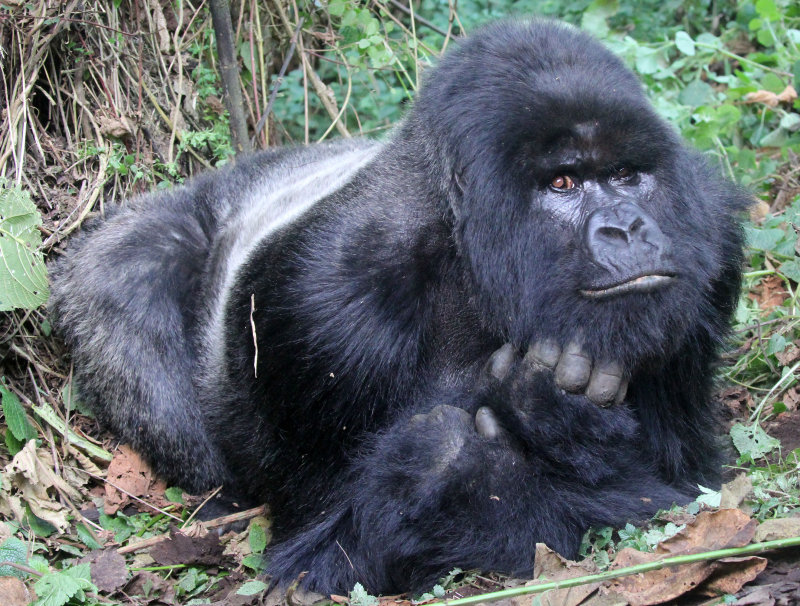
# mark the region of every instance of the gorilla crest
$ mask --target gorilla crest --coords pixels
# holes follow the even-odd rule
[[[307,570],[304,585],[323,592],[346,591],[359,581],[373,593],[424,588],[455,566],[531,574],[535,542],[543,542],[568,557],[576,557],[583,532],[592,525],[618,525],[695,497],[698,483],[715,485],[718,468],[716,405],[710,395],[717,352],[736,304],[743,258],[739,216],[749,199],[693,152],[653,110],[634,75],[596,40],[566,25],[537,21],[495,24],[460,43],[431,70],[411,111],[386,143],[353,140],[261,152],[167,192],[153,193],[110,210],[70,243],[66,254],[54,265],[52,309],[74,358],[80,392],[106,426],[144,455],[162,477],[193,492],[223,484],[228,494],[273,507],[275,543],[267,572],[280,584]]]

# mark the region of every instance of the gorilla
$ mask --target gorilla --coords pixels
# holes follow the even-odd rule
[[[146,457],[160,476],[192,492],[220,485],[237,499],[271,504],[275,537],[266,572],[282,585],[308,570],[302,584],[321,592],[344,592],[360,581],[372,593],[426,588],[455,566],[530,575],[537,541],[573,559],[589,526],[622,524],[695,497],[698,485],[715,486],[719,463],[717,405],[711,395],[717,353],[737,303],[743,254],[740,218],[749,198],[685,145],[652,108],[635,76],[600,43],[570,26],[539,20],[495,23],[467,38],[430,70],[411,111],[386,142],[355,140],[263,151],[171,190],[141,197],[107,212],[76,237],[53,267],[52,311],[74,359],[78,389],[103,424]]]

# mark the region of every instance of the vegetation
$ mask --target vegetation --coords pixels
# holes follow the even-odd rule
[[[14,595],[38,596],[37,604],[187,603],[233,595],[244,605],[267,589],[257,577],[269,536],[268,520],[258,516],[223,548],[211,538],[200,538],[215,557],[202,556],[197,545],[141,554],[133,544],[165,537],[173,525],[186,526],[193,501],[178,489],[154,485],[133,459],[111,458],[115,444],[98,428],[73,391],[68,357],[52,334],[45,309],[44,257],[57,254],[63,241],[106,204],[155,187],[167,187],[233,156],[210,17],[204,2],[183,0],[137,3],[102,0],[62,3],[0,0],[0,284],[0,398],[2,405],[0,460],[0,602],[16,605]],[[741,476],[720,492],[709,489],[691,506],[662,513],[649,526],[596,529],[587,536],[582,550],[604,571],[626,546],[647,552],[683,530],[704,508],[737,507],[759,522],[800,516],[800,293],[800,101],[800,5],[791,0],[642,0],[459,0],[331,0],[316,2],[254,1],[233,3],[233,21],[246,112],[256,148],[345,136],[381,137],[401,119],[430,62],[460,35],[497,16],[537,14],[564,19],[597,34],[638,73],[658,111],[754,195],[745,281],[719,389],[728,413],[733,456],[730,477]],[[117,511],[107,511],[112,484],[130,488],[131,473],[146,484],[142,492]],[[480,586],[480,578],[455,572],[420,599],[442,598],[461,582]],[[348,598],[351,604],[375,604],[375,599],[357,586]]]

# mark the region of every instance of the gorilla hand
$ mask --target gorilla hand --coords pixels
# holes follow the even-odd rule
[[[548,369],[553,372],[556,385],[568,393],[583,394],[594,403],[603,407],[621,403],[625,398],[628,382],[619,363],[613,360],[593,361],[578,339],[574,340],[562,349],[554,340],[546,339],[536,342],[529,348],[521,363],[528,380],[538,370]],[[488,372],[497,379],[503,380],[510,370],[516,356],[513,346],[506,344],[492,354],[487,366]]]

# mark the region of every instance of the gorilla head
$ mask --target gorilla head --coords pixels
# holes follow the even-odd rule
[[[728,314],[736,296],[735,278],[740,260],[738,227],[728,219],[742,199],[725,194],[726,188],[700,158],[686,149],[669,126],[654,113],[637,80],[614,55],[586,34],[564,25],[501,24],[488,28],[447,55],[427,80],[406,129],[424,137],[441,164],[454,175],[446,189],[460,244],[492,328],[519,345],[548,335],[562,340],[579,333],[593,356],[620,359],[628,371],[655,357],[669,355],[685,340],[687,331],[714,306]]]

